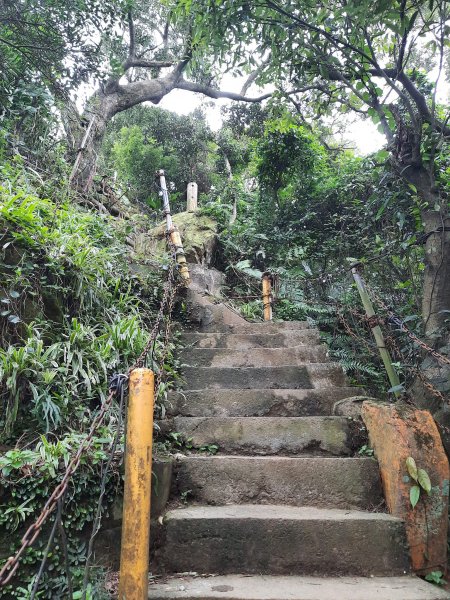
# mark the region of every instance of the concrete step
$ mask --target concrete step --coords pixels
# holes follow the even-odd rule
[[[174,415],[211,417],[216,416],[228,417],[235,416],[302,416],[331,415],[334,403],[342,399],[363,394],[360,388],[344,387],[329,387],[331,388],[301,390],[295,389],[214,389],[179,392],[175,391],[169,393],[169,402],[168,413]]]
[[[298,365],[308,363],[322,363],[327,362],[327,350],[325,346],[305,346],[290,348],[256,348],[249,350],[187,348],[180,353],[180,360],[186,365],[202,367],[273,367]]]
[[[188,572],[227,574],[233,573],[278,574],[364,575],[399,575],[409,571],[403,521],[386,514],[334,509],[282,506],[229,505],[225,506],[199,506],[169,511],[166,515],[166,537],[162,560],[163,565],[168,572]]]
[[[336,363],[314,363],[305,366],[257,367],[183,367],[183,378],[185,382],[185,389],[193,390],[208,389],[252,389],[256,388],[277,389],[306,389],[326,387],[345,386],[346,382],[342,368]]]
[[[364,509],[374,509],[382,504],[382,495],[378,464],[373,458],[326,458],[318,457],[310,458],[235,456],[219,455],[217,456],[180,456],[176,465],[176,477],[175,482],[177,496],[189,490],[189,500],[205,504],[221,505],[226,504],[284,504],[288,505]]]
[[[174,417],[173,429],[183,434],[196,448],[215,443],[222,452],[233,454],[277,455],[293,455],[302,453],[308,455],[326,455],[341,456],[350,455],[352,451],[351,440],[351,433],[348,418],[331,417],[254,417],[232,418]]]
[[[249,322],[245,324],[240,323],[236,323],[225,325],[219,322],[210,324],[207,329],[207,332],[227,333],[226,332],[241,334],[257,334],[266,333],[271,334],[286,331],[302,330],[309,329],[310,325],[306,322],[294,321],[276,322],[273,321],[269,322],[263,322],[251,323]]]
[[[150,587],[149,599],[156,600],[182,599],[187,600],[215,600],[219,598],[226,600],[446,600],[450,599],[449,593],[416,577],[410,576],[388,577],[317,577],[254,575],[228,575],[224,576],[195,577],[187,576],[166,579]]]
[[[314,345],[320,343],[320,336],[318,330],[314,329],[305,329],[303,330],[283,330],[278,333],[268,334],[264,333],[258,334],[216,333],[184,333],[181,337],[182,342],[187,345],[192,345],[198,348],[227,348],[237,350],[244,350],[254,348],[278,348],[291,347],[301,345]]]

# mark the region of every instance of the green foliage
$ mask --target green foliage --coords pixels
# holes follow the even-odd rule
[[[20,534],[42,509],[48,497],[63,476],[64,468],[84,437],[83,433],[72,432],[54,440],[43,436],[33,449],[13,449],[0,456],[0,469],[3,492],[0,504],[0,527],[2,531],[2,553],[12,554],[19,545]],[[83,537],[90,534],[100,487],[102,465],[108,457],[108,451],[112,441],[114,422],[114,417],[95,435],[90,452],[84,455],[81,465],[71,481],[70,492],[65,499],[63,522],[67,537],[67,546],[73,583],[77,586],[82,581],[85,544]],[[12,583],[0,588],[0,598],[27,598],[32,588],[37,570],[44,554],[45,545],[54,517],[51,517],[39,539],[23,556],[19,586]],[[66,572],[62,542],[58,537],[48,557],[47,567],[40,583],[38,597],[49,600],[56,597],[67,597]],[[117,460],[107,476],[103,508],[106,516],[121,479]],[[90,597],[99,598],[98,594]]]
[[[374,450],[368,446],[366,445],[364,445],[359,449],[358,454],[358,455],[362,456],[373,457],[374,455]]]
[[[163,168],[166,172],[173,211],[184,210],[187,182],[196,181],[199,187],[199,193],[208,192],[211,185],[211,172],[214,161],[213,152],[214,148],[213,135],[206,123],[202,114],[197,112],[185,117],[158,108],[136,107],[123,116],[118,115],[110,125],[103,147],[103,158],[106,169],[117,172],[119,185],[124,188],[130,199],[148,203],[153,209],[159,206],[160,201],[155,183],[155,172]]]
[[[247,191],[238,195],[237,220],[230,226],[231,204],[223,193],[210,194],[203,210],[217,217],[231,297],[260,294],[259,274],[268,269],[276,273],[279,279],[274,317],[287,320],[309,320],[319,328],[330,352],[330,357],[341,364],[353,383],[364,388],[373,395],[380,396],[390,393],[384,369],[367,323],[362,320],[364,312],[348,268],[347,257],[355,257],[368,265],[364,274],[370,287],[421,336],[420,301],[424,262],[423,248],[419,242],[422,231],[419,202],[411,187],[401,184],[389,165],[377,165],[373,157],[357,158],[348,153],[329,154],[312,132],[306,132],[299,122],[275,106],[258,114],[258,127],[251,129],[245,108],[230,112],[230,122],[225,124],[250,150],[246,155],[247,164],[240,167],[236,178]],[[388,323],[385,331],[390,344],[395,343],[394,359],[402,379],[410,383],[418,359],[417,348],[392,324]],[[233,305],[250,319],[261,317],[261,303],[256,300],[233,301]],[[270,150],[271,140],[275,141],[273,156]],[[290,174],[285,180],[283,168]]]
[[[24,187],[9,188],[4,184],[0,187],[3,259],[0,265],[3,275],[5,295],[1,323],[4,339],[17,342],[0,351],[0,376],[4,436],[10,436],[14,427],[23,427],[22,419],[27,420],[27,426],[43,431],[58,429],[63,423],[72,425],[87,417],[90,406],[104,396],[108,374],[116,370],[126,370],[127,366],[143,347],[146,340],[144,321],[150,315],[151,305],[133,291],[139,287],[136,277],[129,277],[124,259],[124,249],[106,220],[67,204],[57,205],[49,200],[40,198]]]
[[[414,482],[410,489],[410,502],[413,509],[415,508],[420,499],[422,490],[429,495],[432,490],[432,485],[428,473],[424,469],[418,468],[413,457],[409,456],[406,460],[406,467],[409,475]]]
[[[105,76],[101,49],[103,38],[112,38],[117,34],[112,25],[120,19],[126,3],[119,0],[104,1],[96,0],[68,0],[63,2],[32,0],[4,0],[0,6],[0,121],[2,132],[0,139],[0,155],[21,155],[41,171],[49,172],[61,145],[61,121],[58,122],[58,112],[63,104],[63,112],[67,109],[68,95],[95,75],[101,78]]]
[[[2,557],[9,556],[18,545],[21,535],[36,517],[56,484],[62,478],[65,466],[84,438],[99,405],[106,396],[110,376],[115,373],[125,373],[145,346],[158,309],[162,290],[162,269],[153,272],[147,265],[145,275],[137,275],[130,269],[125,241],[126,229],[113,221],[60,198],[55,188],[51,198],[40,197],[33,183],[33,174],[21,166],[5,165],[0,172],[0,271],[1,277],[0,298],[3,309],[0,315],[0,362],[1,440],[7,447],[0,459]],[[85,559],[85,541],[90,532],[99,494],[102,469],[119,422],[118,406],[114,403],[106,422],[96,434],[93,446],[73,478],[64,513],[71,573],[75,587],[81,583]],[[1,598],[28,598],[43,552],[51,521],[34,547],[26,552],[20,572],[20,586],[2,587]],[[57,540],[39,589],[40,598],[66,597],[65,567],[61,543]],[[164,415],[167,394],[178,374],[178,364],[173,354],[174,344],[170,343],[163,368],[165,375],[160,387],[155,410],[157,417]],[[113,467],[106,480],[105,515],[120,487],[120,466],[123,444],[121,440],[116,450]],[[164,343],[159,337],[147,364],[157,373]],[[94,570],[90,597],[101,598],[96,590]]]
[[[439,586],[446,585],[447,581],[445,580],[443,572],[439,570],[435,571],[433,571],[429,573],[425,576],[425,580],[429,582]]]

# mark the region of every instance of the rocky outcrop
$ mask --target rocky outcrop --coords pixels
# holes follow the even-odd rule
[[[184,212],[173,215],[173,221],[180,233],[187,261],[191,263],[208,265],[212,263],[217,244],[217,224],[210,217],[190,212]],[[147,232],[138,232],[128,238],[133,250],[133,254],[137,257],[144,257],[158,260],[167,253],[166,234],[166,225],[163,223]]]

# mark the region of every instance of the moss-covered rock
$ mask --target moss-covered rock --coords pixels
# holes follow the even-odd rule
[[[173,221],[180,232],[186,256],[188,262],[202,264],[210,264],[212,259],[217,242],[217,226],[216,222],[207,216],[191,212],[182,212],[173,216]],[[164,222],[157,227],[152,229],[148,232],[136,234],[133,238],[133,251],[137,257],[141,256],[156,260],[164,255],[167,250],[165,237],[166,227]]]

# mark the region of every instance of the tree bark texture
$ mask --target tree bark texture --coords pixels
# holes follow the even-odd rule
[[[450,215],[445,215],[438,211],[427,211],[422,216],[427,237],[425,245],[425,266],[422,301],[422,313],[426,336],[432,338],[437,336],[437,340],[446,342],[444,330],[445,325],[450,319]]]

